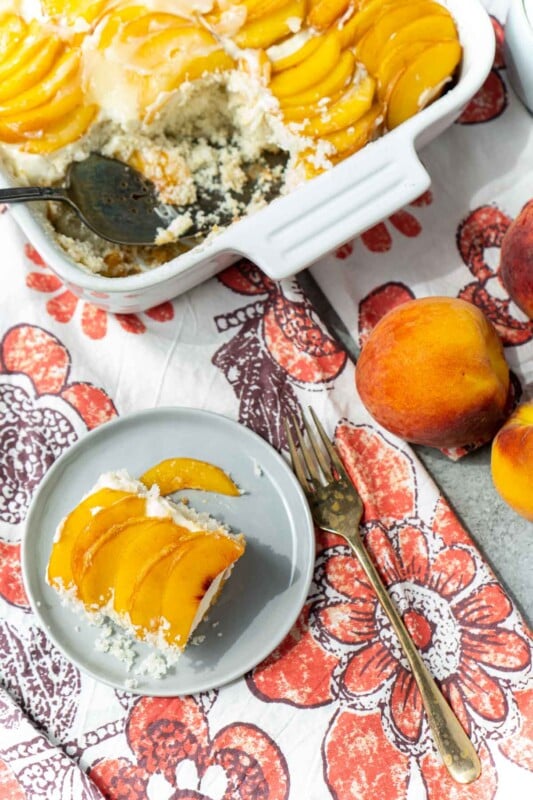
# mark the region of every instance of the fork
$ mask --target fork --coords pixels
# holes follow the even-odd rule
[[[285,428],[293,469],[307,497],[315,524],[324,530],[341,536],[348,544],[358,559],[391,623],[410,666],[419,690],[436,746],[451,777],[460,784],[472,783],[482,773],[478,755],[457,718],[440,691],[413,642],[400,614],[392,601],[362,540],[359,527],[363,511],[363,505],[360,497],[349,477],[335,448],[327,436],[313,409],[309,408],[319,439],[314,432],[304,413],[302,416],[310,447],[305,442],[295,417],[291,416],[299,448],[286,419]]]

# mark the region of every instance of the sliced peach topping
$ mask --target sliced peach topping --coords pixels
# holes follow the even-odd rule
[[[325,78],[338,62],[340,54],[340,44],[338,31],[331,31],[330,33],[320,38],[318,46],[309,56],[296,65],[277,74],[271,81],[270,88],[275,95],[280,98],[295,94],[304,91]]]
[[[324,98],[329,98],[344,89],[352,77],[355,64],[355,55],[350,51],[345,51],[332,71],[321,81],[315,84],[307,90],[289,96],[281,98],[280,103],[282,107],[307,106],[317,103]]]
[[[390,130],[412,116],[438,94],[442,91],[443,84],[449,80],[461,58],[461,47],[457,41],[445,41],[435,43],[416,57],[405,69],[395,83],[389,96],[387,115],[387,125]]]
[[[78,586],[87,563],[86,554],[99,538],[106,535],[114,526],[123,524],[136,517],[142,517],[146,510],[146,502],[145,498],[126,492],[124,497],[105,507],[92,516],[85,526],[79,529],[72,548],[72,574],[74,581]]]
[[[409,23],[425,16],[433,15],[438,16],[447,14],[446,10],[437,3],[429,2],[415,2],[410,4],[391,9],[386,13],[381,15],[376,22],[357,43],[356,50],[357,59],[364,64],[371,73],[375,73],[379,66],[383,48],[389,41],[394,39],[399,31]]]
[[[27,138],[22,146],[23,151],[36,154],[46,154],[65,146],[77,140],[86,132],[98,113],[98,107],[92,104],[82,106],[74,109],[46,128],[46,135],[33,138]]]
[[[119,613],[128,612],[133,598],[146,575],[146,566],[160,558],[162,554],[173,550],[198,534],[186,528],[176,524],[171,518],[163,517],[159,518],[145,518],[146,523],[156,520],[156,525],[139,526],[133,536],[131,532],[123,531],[120,535],[123,541],[119,546],[117,540],[113,545],[113,552],[118,547],[118,558],[112,582],[114,593],[113,607]],[[161,584],[158,591],[161,592]]]
[[[164,496],[182,489],[198,489],[233,496],[237,496],[241,493],[236,485],[221,468],[207,462],[189,458],[172,458],[163,461],[148,470],[139,479],[149,488],[156,484],[159,488],[160,493]]]
[[[245,24],[235,36],[236,43],[243,48],[267,48],[284,38],[300,26],[303,21],[306,10],[306,0],[290,0],[285,4],[268,16],[257,19]]]
[[[334,160],[340,160],[349,156],[361,149],[363,146],[375,136],[383,116],[383,107],[376,102],[365,114],[353,124],[348,127],[325,136],[325,140],[330,142],[334,146],[337,151],[337,156]]]
[[[94,493],[81,502],[66,518],[61,528],[58,540],[54,542],[48,567],[48,582],[56,587],[68,589],[73,585],[72,562],[72,554],[75,543],[82,530],[93,520],[96,509],[107,507],[113,503],[128,496],[128,493],[108,488],[104,488]]]
[[[317,30],[325,30],[331,26],[334,22],[342,17],[348,9],[351,0],[310,0],[310,8],[306,20],[311,27]]]
[[[370,109],[375,93],[375,81],[369,74],[358,85],[350,87],[337,101],[323,109],[317,114],[310,118],[303,129],[303,133],[316,136],[324,136],[352,125]]]
[[[281,45],[275,45],[267,50],[267,55],[271,61],[273,74],[294,67],[310,56],[318,47],[322,41],[322,36],[311,36],[301,43],[298,38],[299,34],[297,34],[289,40],[285,40]],[[291,45],[287,48],[288,42]]]
[[[86,550],[78,586],[80,599],[89,607],[102,607],[113,596],[113,608],[120,613],[127,611],[137,575],[150,555],[171,544],[179,545],[195,534],[175,524],[171,518],[159,517],[133,517],[125,522],[111,527]]]
[[[75,50],[67,50],[60,55],[51,69],[38,83],[30,85],[23,92],[17,88],[11,92],[6,90],[7,81],[1,88],[0,97],[0,115],[19,114],[31,109],[41,108],[47,103],[55,98],[56,94],[69,85],[79,71],[79,52]]]
[[[177,543],[165,547],[148,560],[139,573],[132,587],[132,592],[129,598],[127,610],[129,614],[131,624],[138,628],[149,632],[157,629],[160,625],[162,598],[162,589],[166,584],[170,568],[178,549]],[[180,549],[180,553],[186,552],[183,545]]]
[[[179,548],[170,567],[163,593],[161,608],[161,616],[163,620],[165,638],[170,645],[182,647],[186,642],[201,603],[216,577],[234,563],[244,553],[244,541],[215,532],[207,535],[200,535],[186,544],[186,552],[181,555]]]

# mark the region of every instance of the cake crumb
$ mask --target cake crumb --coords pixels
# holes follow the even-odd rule
[[[163,678],[168,673],[169,664],[166,659],[162,654],[154,652],[144,658],[135,671],[135,675],[145,675],[156,680]]]
[[[100,635],[96,640],[94,646],[97,651],[110,654],[126,665],[126,671],[130,671],[137,656],[134,649],[133,642],[128,636],[116,632],[111,624],[106,622],[102,626]]]
[[[263,476],[264,473],[262,468],[260,464],[258,463],[256,459],[253,459],[253,472],[255,476],[259,477]]]

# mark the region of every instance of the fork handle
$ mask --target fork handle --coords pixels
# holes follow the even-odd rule
[[[362,566],[376,593],[379,601],[388,617],[407,658],[421,695],[429,723],[436,745],[446,767],[452,778],[462,784],[468,784],[478,778],[481,772],[480,760],[472,744],[451,708],[446,701],[427,668],[419,652],[416,648],[400,615],[389,595],[370,556],[358,535],[357,540],[349,543]]]

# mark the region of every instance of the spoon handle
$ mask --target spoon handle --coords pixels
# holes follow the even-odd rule
[[[11,187],[13,188],[0,189],[0,203],[11,203],[24,202],[36,200],[67,200],[64,190],[59,187],[55,188],[51,187]]]

